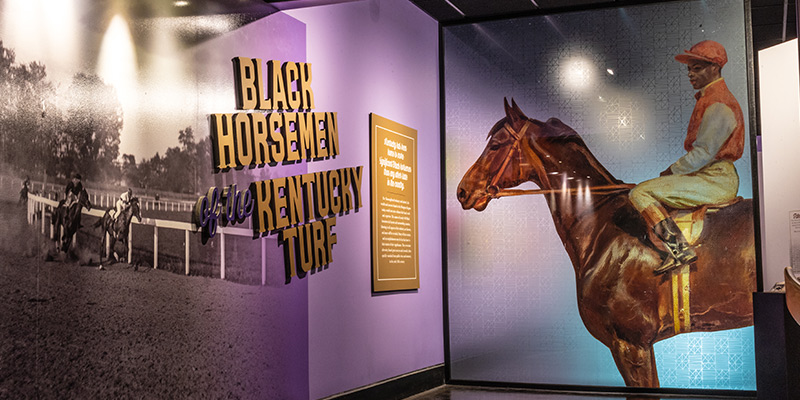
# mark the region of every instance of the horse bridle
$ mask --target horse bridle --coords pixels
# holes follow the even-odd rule
[[[512,158],[512,153],[516,148],[520,161],[522,165],[522,157],[524,149],[532,165],[540,178],[540,184],[549,183],[546,171],[540,157],[529,146],[524,148],[522,143],[528,128],[532,123],[529,119],[525,123],[519,131],[515,130],[507,121],[504,125],[504,129],[515,139],[514,143],[510,146],[497,173],[493,176],[486,188],[486,193],[492,198],[497,198],[511,196],[542,194],[552,194],[565,193],[573,195],[578,194],[581,189],[572,187],[557,189],[548,188],[536,189],[500,189],[497,185],[498,181],[504,174]],[[621,184],[601,185],[588,187],[589,192],[598,194],[611,193],[632,188],[634,184]],[[525,180],[522,174],[522,170],[520,167],[519,176],[519,181]],[[538,147],[534,140],[533,146]]]

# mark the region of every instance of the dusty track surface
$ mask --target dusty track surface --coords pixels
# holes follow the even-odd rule
[[[107,265],[105,270],[81,264],[80,260],[46,261],[53,244],[26,224],[24,209],[8,202],[0,202],[0,359],[0,398],[90,399],[109,398],[226,398],[269,399],[307,398],[307,375],[296,373],[307,368],[307,322],[299,306],[274,292],[286,292],[287,288],[248,286],[213,278],[191,277],[144,268],[136,270],[128,264]]]

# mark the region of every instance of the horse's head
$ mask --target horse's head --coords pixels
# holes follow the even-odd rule
[[[139,199],[136,197],[132,197],[134,198],[131,198],[129,207],[130,209],[131,215],[136,217],[139,222],[143,221],[142,220],[140,208]]]
[[[513,187],[529,180],[539,178],[532,175],[532,165],[526,158],[524,148],[528,148],[527,143],[538,128],[539,121],[530,120],[519,108],[513,100],[511,107],[504,98],[506,116],[495,124],[488,133],[488,142],[484,150],[478,159],[465,174],[458,186],[457,197],[464,209],[473,208],[478,211],[484,210],[490,201],[501,189]]]
[[[457,197],[464,209],[484,210],[491,199],[504,195],[504,189],[515,187],[530,180],[544,190],[568,191],[572,188],[600,185],[617,182],[593,156],[579,135],[571,128],[559,120],[552,117],[546,122],[530,119],[524,114],[513,100],[511,105],[504,99],[506,116],[495,124],[489,132],[487,145],[478,159],[465,174],[458,186]]]

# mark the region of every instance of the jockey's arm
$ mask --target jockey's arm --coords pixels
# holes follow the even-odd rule
[[[699,170],[711,162],[715,160],[716,155],[720,149],[731,135],[736,126],[736,119],[732,110],[727,106],[721,103],[715,103],[708,107],[705,112],[702,121],[698,130],[697,138],[693,144],[693,148],[669,167],[673,174],[688,174]]]

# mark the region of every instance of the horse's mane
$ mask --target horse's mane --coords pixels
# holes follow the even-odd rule
[[[526,121],[549,129],[543,129],[539,134],[540,137],[562,137],[566,139],[574,138],[575,139],[582,143],[583,141],[579,134],[573,129],[556,118],[550,118],[545,122],[531,118],[527,118]],[[494,124],[487,134],[487,139],[491,138],[507,123],[509,123],[509,117],[504,117]]]

